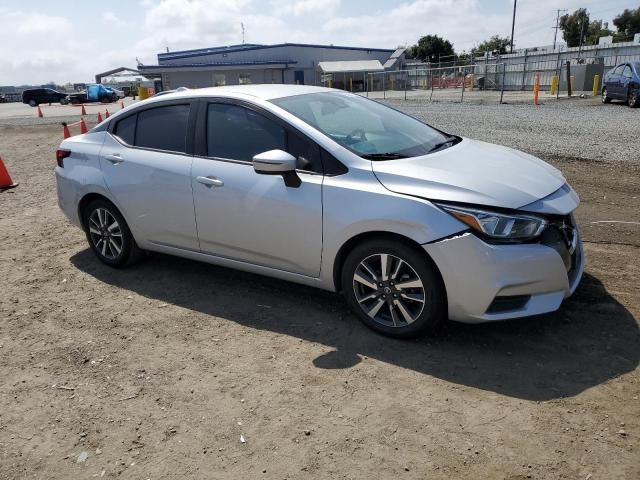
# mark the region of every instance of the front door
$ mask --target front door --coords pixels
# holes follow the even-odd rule
[[[119,120],[111,130],[111,135],[107,135],[101,151],[101,163],[108,188],[122,211],[136,239],[140,242],[198,251],[198,244],[191,185],[191,169],[193,157],[187,153],[187,137],[190,109],[189,104],[168,105],[147,109]]]
[[[203,155],[194,157],[192,176],[194,201],[201,250],[205,253],[294,273],[315,277],[319,275],[322,245],[322,174],[314,172],[313,151],[318,146],[291,135],[285,126],[273,118],[250,107],[228,103],[209,103],[202,111],[206,120],[200,128],[207,129],[202,136],[204,147]],[[250,161],[255,154],[274,149],[282,149],[301,159],[303,171],[297,172],[303,183],[298,187],[288,187],[281,176],[256,174]],[[304,149],[312,154],[299,154]]]
[[[295,84],[300,85],[304,85],[304,71],[302,70],[298,70],[294,71],[294,80]]]

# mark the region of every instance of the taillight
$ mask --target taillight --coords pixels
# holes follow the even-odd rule
[[[63,149],[58,149],[56,152],[56,157],[57,163],[59,167],[64,168],[64,158],[66,158],[70,156],[72,151]]]

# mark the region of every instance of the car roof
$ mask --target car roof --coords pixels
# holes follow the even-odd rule
[[[304,94],[324,92],[336,92],[336,90],[328,88],[312,86],[280,84],[257,84],[253,85],[243,85],[216,87],[211,87],[196,89],[187,89],[183,91],[178,91],[158,97],[164,101],[173,98],[184,98],[209,96],[222,97],[241,97],[248,96],[257,98],[263,100],[267,100]]]

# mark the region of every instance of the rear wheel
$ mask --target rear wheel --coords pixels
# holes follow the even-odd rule
[[[432,331],[444,321],[446,309],[446,294],[435,265],[421,252],[401,242],[385,239],[367,241],[358,246],[346,257],[342,273],[342,285],[347,303],[354,313],[365,325],[385,335],[404,338],[413,337]]]
[[[29,105],[32,107],[36,107],[38,104],[38,102],[32,99],[33,100],[29,100]]]
[[[635,91],[630,91],[628,97],[627,102],[629,107],[634,108],[638,107],[639,103],[639,98],[638,100],[639,93],[636,89]]]
[[[137,245],[123,217],[114,205],[105,200],[98,199],[91,202],[84,210],[84,222],[87,239],[91,248],[100,261],[114,267],[122,267],[137,262],[142,256],[142,252]]]

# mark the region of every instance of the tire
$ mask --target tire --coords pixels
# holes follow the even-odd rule
[[[31,101],[30,99],[28,104],[32,107],[34,107],[38,106],[38,102],[32,99]]]
[[[61,99],[59,103],[62,105],[68,105],[69,103],[69,99],[68,99],[62,98],[64,99]]]
[[[628,106],[632,108],[636,108],[638,107],[640,103],[640,99],[638,97],[640,96],[640,92],[636,90],[637,91],[630,91],[628,95],[627,102]]]
[[[113,267],[123,267],[134,264],[142,258],[143,252],[138,247],[126,222],[116,207],[111,203],[102,199],[96,199],[88,204],[83,213],[83,219],[87,240],[92,250],[101,262]]]
[[[607,95],[607,91],[606,87],[602,89],[601,97],[602,101],[602,103],[609,103],[611,102],[611,98]]]
[[[398,338],[412,338],[434,331],[446,320],[446,292],[440,275],[432,261],[416,248],[396,240],[381,238],[367,241],[355,247],[346,258],[342,270],[342,288],[347,304],[356,316],[368,327],[385,335]],[[383,279],[381,267],[386,257],[387,275]],[[404,284],[404,289],[398,286]]]

